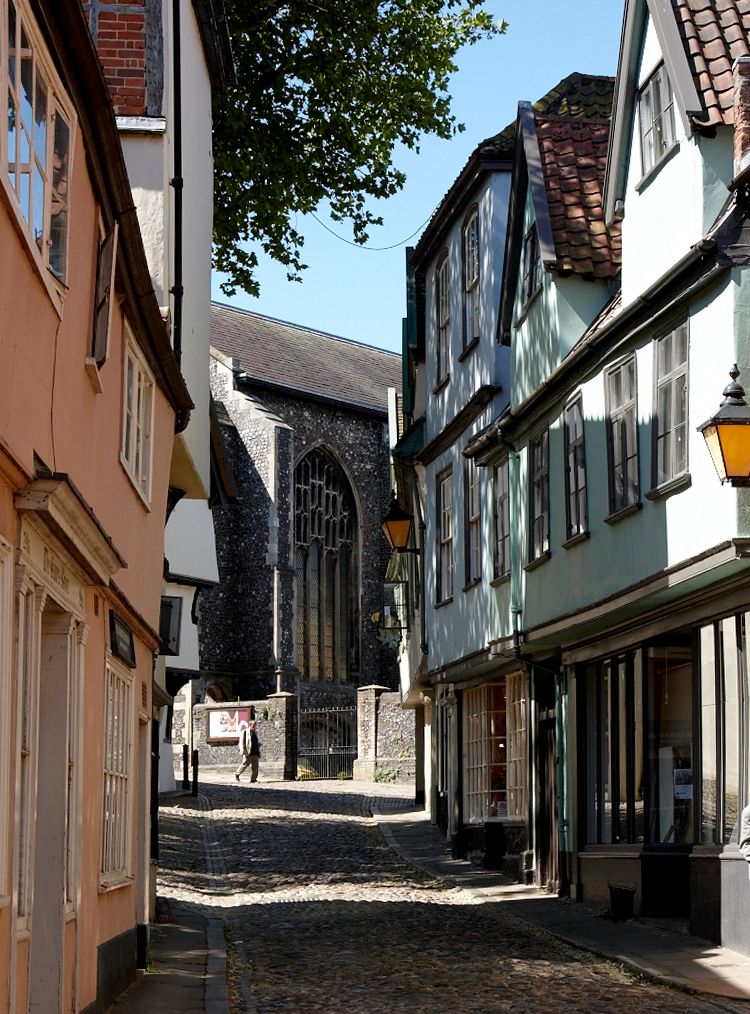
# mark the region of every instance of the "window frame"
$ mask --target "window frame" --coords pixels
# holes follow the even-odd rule
[[[464,470],[464,504],[465,526],[465,584],[467,589],[482,579],[482,560],[481,499],[482,495],[481,484],[481,477],[482,471],[476,464],[475,459],[465,459]]]
[[[436,569],[435,573],[436,605],[452,601],[454,576],[453,571],[453,532],[454,528],[453,509],[453,467],[449,466],[436,475]],[[444,497],[446,488],[450,493],[450,503],[446,506]],[[446,518],[449,522],[446,530]]]
[[[437,388],[449,380],[450,342],[450,274],[448,250],[446,249],[441,254],[436,265],[435,274],[435,305],[436,339]]]
[[[463,319],[462,338],[463,350],[466,351],[480,341],[480,246],[478,205],[474,205],[466,215],[462,231],[463,300]],[[473,248],[469,240],[472,233],[472,226],[474,235]]]
[[[99,859],[99,891],[113,890],[133,882],[132,865],[132,834],[134,817],[136,742],[135,725],[137,716],[134,701],[135,673],[108,652],[105,665],[105,679],[102,770],[102,798],[101,837]],[[115,708],[111,695],[113,687],[111,677],[118,681],[118,695],[121,699],[121,710],[117,713],[121,716],[123,734],[126,738],[119,747],[110,730],[110,705]],[[118,779],[118,787],[125,786],[125,800],[122,806],[119,793],[114,812],[107,805],[107,777]],[[108,766],[108,761],[113,745],[118,753],[126,752],[127,756]],[[117,853],[115,861],[106,859],[113,849]]]
[[[664,62],[662,61],[638,89],[638,113],[640,140],[642,177],[646,177],[666,159],[676,144],[676,121],[674,111],[674,94]],[[661,130],[665,114],[669,114],[666,122],[670,125],[671,136],[662,142],[662,151],[657,155],[654,149],[649,161],[646,139],[649,135],[656,138],[657,125]],[[656,92],[656,85],[662,85],[666,82],[669,101],[656,112],[654,110],[653,97]],[[647,130],[645,125],[644,111],[649,100],[650,104],[650,116]]]
[[[120,458],[121,464],[138,494],[149,510],[152,484],[154,406],[155,402],[155,380],[126,322],[123,356],[122,433]],[[133,387],[136,392],[135,403],[129,405],[129,361],[138,369],[137,382]],[[133,410],[138,404],[137,393],[145,392],[146,407],[142,426],[138,427],[138,415]],[[129,434],[135,442],[131,449]],[[143,442],[137,446],[139,438]]]
[[[529,534],[528,555],[528,566],[549,558],[550,553],[550,469],[549,446],[549,426],[545,425],[528,443]],[[541,465],[535,470],[533,464],[534,449],[537,445],[544,452]],[[541,519],[543,530],[539,551],[536,543],[535,524]],[[536,492],[538,487],[540,493],[541,511],[536,514]]]
[[[608,482],[610,518],[616,520],[641,507],[640,492],[640,465],[638,407],[637,357],[635,351],[623,357],[604,371],[606,432],[607,439]],[[631,361],[633,365],[633,393],[629,399],[613,410],[610,379]],[[621,423],[631,410],[633,415],[634,449],[632,454],[625,453],[624,459],[618,462],[615,458],[615,426]],[[635,461],[634,469],[633,494],[629,498],[623,491],[623,503],[617,503],[615,468],[623,467],[623,480],[627,479],[629,461]],[[622,489],[626,489],[625,480]]]
[[[524,236],[521,260],[521,312],[525,311],[542,287],[541,252],[536,221],[534,220]]]
[[[13,548],[0,534],[0,908],[10,902],[10,882],[8,878],[9,846],[12,818],[10,774],[11,770],[11,718],[13,675],[14,558]]]
[[[582,405],[582,392],[578,392],[565,407],[563,420],[564,428],[565,462],[566,526],[566,539],[564,545],[569,545],[588,536],[588,509],[587,476],[585,448],[585,418]],[[570,427],[571,413],[577,408],[580,412],[580,435],[570,442]],[[581,462],[575,461],[575,478],[572,474],[571,451],[575,453],[580,449]],[[580,470],[583,474],[583,482],[579,486]],[[573,511],[574,503],[577,517],[573,521]]]
[[[25,32],[32,60],[32,76],[33,108],[37,104],[39,93],[36,86],[39,71],[46,87],[44,144],[45,152],[43,161],[37,157],[37,123],[33,123],[29,146],[29,162],[14,161],[14,172],[19,177],[14,183],[10,177],[9,136],[7,125],[0,132],[0,182],[13,213],[17,229],[22,236],[58,315],[62,315],[62,302],[67,289],[71,199],[70,186],[73,176],[74,156],[77,133],[77,118],[74,107],[57,73],[40,30],[26,0],[12,0],[16,18],[16,38],[20,41],[20,32]],[[66,212],[64,238],[60,245],[60,258],[64,264],[64,269],[59,277],[50,265],[53,226],[52,219],[53,189],[55,198]],[[67,175],[62,181],[66,187],[54,186],[54,165],[57,115],[67,125]],[[8,0],[4,0],[0,10],[0,73],[8,86],[9,71]],[[41,248],[34,237],[34,180],[36,174],[43,182],[42,239]],[[21,82],[22,60],[16,56],[16,75],[13,84],[13,99],[17,104],[17,156],[23,133],[27,136],[18,104],[18,86]],[[17,171],[21,165],[29,165],[28,220],[24,213],[20,196],[22,174]]]
[[[651,475],[651,492],[680,479],[688,473],[689,465],[689,373],[690,345],[689,316],[683,315],[655,334],[652,344],[653,352],[653,402],[651,434],[652,438]],[[684,467],[676,472],[673,467],[670,473],[661,478],[659,456],[661,439],[659,412],[659,394],[665,387],[671,386],[671,415],[670,426],[664,436],[669,439],[671,462],[675,460],[673,437],[676,429],[674,424],[675,398],[675,385],[683,377],[685,378],[684,391],[685,405],[684,430],[685,436]],[[660,344],[670,338],[674,342],[675,334],[685,328],[685,358],[681,364],[660,378]]]
[[[495,465],[493,471],[493,511],[494,553],[494,580],[500,580],[511,574],[510,554],[510,460],[507,455],[503,460]],[[498,481],[498,477],[502,472],[505,476],[504,489],[500,490]]]

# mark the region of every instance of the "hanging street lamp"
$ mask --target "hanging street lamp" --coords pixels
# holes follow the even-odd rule
[[[407,547],[409,540],[414,517],[402,508],[394,496],[386,516],[381,520],[381,525],[391,548],[399,552],[409,552],[420,553],[418,548]]]
[[[745,400],[745,390],[737,382],[740,372],[736,363],[730,372],[732,382],[723,390],[724,398],[717,412],[697,429],[703,434],[719,478],[722,483],[729,481],[735,487],[750,486],[750,412],[750,408]]]

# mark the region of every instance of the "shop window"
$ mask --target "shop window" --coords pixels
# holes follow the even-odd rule
[[[686,472],[688,463],[688,328],[686,321],[655,341],[655,400],[653,424],[653,468],[652,483],[656,487]]]
[[[729,617],[702,628],[699,633],[700,681],[701,774],[700,781],[700,839],[703,844],[736,844],[738,840],[738,817],[750,800],[748,761],[748,747],[750,690],[747,657],[748,615]]]
[[[492,818],[524,818],[526,810],[526,705],[524,676],[519,673],[500,681],[464,691],[463,697],[464,785],[464,822],[479,823]]]
[[[643,716],[643,696],[640,653],[630,652],[624,655],[592,663],[586,667],[585,724],[587,731],[587,838],[590,843],[609,844],[644,841]]]
[[[71,114],[58,81],[24,0],[7,0],[5,7],[4,39],[0,49],[0,60],[4,65],[4,78],[7,84],[7,116],[0,134],[0,151],[7,183],[15,199],[13,206],[34,256],[57,281],[65,283],[67,275],[67,258],[70,160],[72,148]]]

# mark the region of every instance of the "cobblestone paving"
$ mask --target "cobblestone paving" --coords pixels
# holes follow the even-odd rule
[[[363,796],[283,782],[252,787],[218,784],[202,786],[202,801],[179,796],[161,810],[160,893],[172,899],[196,903],[216,913],[219,905],[229,928],[233,1014],[527,1014],[550,1011],[556,1014],[627,1014],[632,1011],[684,1014],[748,1010],[749,1006],[688,995],[639,980],[612,964],[567,946],[504,915],[497,905],[486,905],[415,870],[392,853],[367,815],[372,801]],[[403,805],[404,800],[377,798],[380,810]]]

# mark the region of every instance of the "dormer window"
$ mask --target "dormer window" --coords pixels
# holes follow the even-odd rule
[[[539,243],[536,223],[534,223],[525,236],[522,257],[522,291],[521,295],[522,309],[526,307],[541,286],[541,263]]]
[[[644,176],[668,153],[675,141],[674,101],[671,85],[663,63],[651,77],[641,90],[639,98],[639,108],[641,135],[642,167]]]
[[[478,214],[476,208],[471,214],[464,228],[463,237],[464,277],[464,326],[463,343],[465,349],[479,339],[479,256],[478,233]]]
[[[450,316],[449,293],[449,263],[446,251],[436,270],[437,341],[437,378],[439,384],[448,376],[449,356],[449,338]]]

